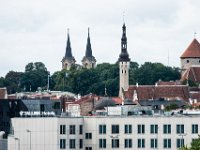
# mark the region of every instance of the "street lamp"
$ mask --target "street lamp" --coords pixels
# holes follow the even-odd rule
[[[26,131],[30,134],[30,150],[31,150],[31,131],[27,129]]]
[[[18,138],[14,138],[16,142],[17,140],[18,142],[18,150],[20,150],[20,139]]]

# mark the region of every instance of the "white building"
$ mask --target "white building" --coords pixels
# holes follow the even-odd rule
[[[112,150],[116,149],[123,150],[129,149],[140,150],[155,149],[159,150],[168,149],[175,150],[183,145],[187,145],[189,146],[193,139],[198,138],[200,123],[200,114],[194,115],[183,115],[177,114],[172,116],[170,115],[136,115],[128,116],[122,115],[108,116],[95,116],[73,117],[32,117],[13,118],[12,123],[14,134],[8,137],[8,150],[77,150],[81,149],[86,150],[97,150],[101,149]]]

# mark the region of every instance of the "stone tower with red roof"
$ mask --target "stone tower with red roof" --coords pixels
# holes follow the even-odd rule
[[[126,28],[125,24],[124,22],[122,29],[123,33],[122,31],[121,46],[121,52],[119,56],[118,63],[119,61],[119,69],[120,73],[119,71],[120,78],[119,85],[120,83],[119,88],[119,96],[122,97],[123,93],[123,91],[127,91],[129,87],[129,72],[130,60],[129,55],[127,51],[127,45]]]
[[[200,43],[196,40],[198,39],[194,38],[190,45],[188,47],[181,56],[180,58],[181,60],[181,65],[182,73],[181,71],[182,77],[186,71],[192,67],[200,67]]]

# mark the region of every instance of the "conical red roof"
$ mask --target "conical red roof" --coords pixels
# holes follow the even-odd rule
[[[200,43],[194,38],[190,45],[189,46],[184,52],[181,56],[181,58],[199,58],[200,56]]]

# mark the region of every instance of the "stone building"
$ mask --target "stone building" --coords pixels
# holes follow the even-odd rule
[[[120,76],[119,91],[119,96],[122,97],[122,95],[123,91],[127,91],[129,87],[129,72],[130,60],[129,55],[127,51],[127,45],[126,28],[125,24],[124,22],[122,29],[123,33],[122,31],[121,46],[121,53],[120,53],[118,61],[119,61],[119,72],[120,70],[119,74]]]

